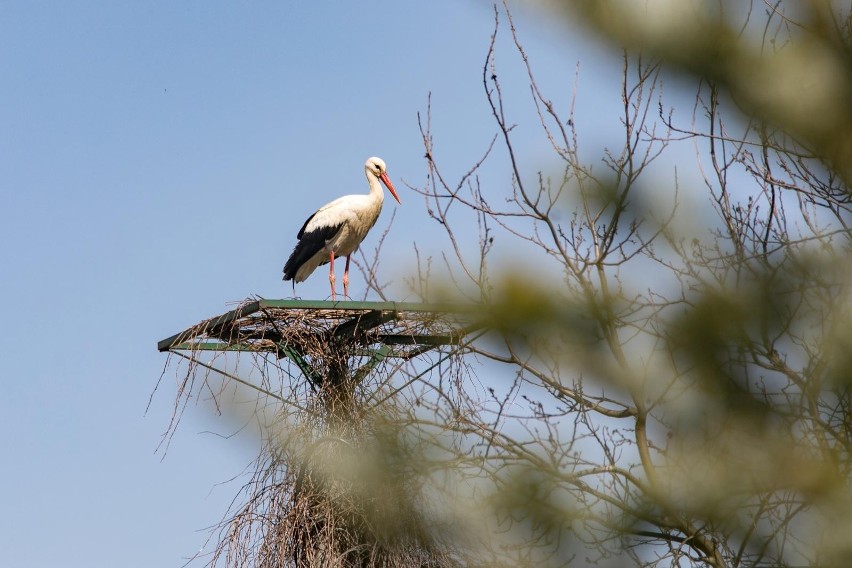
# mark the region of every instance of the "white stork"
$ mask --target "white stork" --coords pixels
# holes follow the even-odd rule
[[[332,300],[336,300],[334,264],[335,257],[346,256],[346,263],[343,276],[344,296],[348,298],[348,292],[350,255],[356,251],[368,232],[375,224],[381,211],[385,192],[379,182],[383,182],[399,204],[401,202],[387,174],[385,162],[377,157],[370,157],[365,164],[365,171],[370,189],[369,194],[348,195],[339,198],[323,206],[307,219],[297,235],[298,241],[283,269],[283,279],[301,282],[307,279],[319,265],[330,263],[329,279]]]

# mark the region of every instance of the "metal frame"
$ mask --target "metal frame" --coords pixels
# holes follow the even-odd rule
[[[354,342],[381,358],[390,357],[409,358],[439,346],[459,344],[463,337],[479,326],[466,321],[475,312],[472,306],[399,302],[314,301],[300,300],[257,299],[248,301],[235,309],[221,315],[204,321],[158,342],[157,347],[160,352],[179,351],[237,351],[274,352],[291,359],[310,377],[310,365],[302,358],[303,350],[297,345],[280,341],[280,326],[292,325],[294,321],[322,334],[329,341],[339,340],[347,343]]]
[[[410,359],[439,346],[462,345],[465,336],[481,327],[472,316],[477,312],[473,306],[395,302],[312,301],[296,300],[256,299],[247,301],[235,309],[204,321],[158,342],[157,347],[160,352],[171,352],[212,369],[217,370],[195,358],[196,353],[236,351],[273,354],[279,358],[288,358],[296,364],[313,388],[319,387],[325,379],[308,354],[318,341],[329,349],[326,354],[345,353],[368,357],[358,369],[348,369],[346,362],[329,372],[329,380],[339,383],[344,373],[360,383],[380,362],[389,357]],[[289,333],[293,326],[300,326],[295,333]]]

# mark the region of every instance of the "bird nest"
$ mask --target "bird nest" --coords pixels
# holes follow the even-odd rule
[[[465,336],[477,327],[469,311],[455,307],[383,302],[320,302],[250,299],[223,315],[208,319],[158,343],[158,350],[179,356],[188,363],[177,371],[178,393],[168,439],[173,432],[190,397],[212,392],[218,407],[229,384],[249,385],[257,394],[257,413],[267,414],[263,449],[244,488],[245,504],[225,519],[209,565],[248,566],[451,566],[453,555],[434,540],[412,484],[417,477],[409,462],[400,458],[396,426],[407,410],[395,404],[396,395],[415,380],[419,372],[414,360],[427,353],[438,362],[458,363]],[[376,463],[397,465],[376,469]]]

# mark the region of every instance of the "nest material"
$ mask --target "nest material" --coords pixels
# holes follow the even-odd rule
[[[461,321],[466,314],[457,306],[450,309],[408,303],[309,302],[265,300],[246,300],[238,308],[221,316],[204,321],[159,343],[160,350],[230,350],[276,352],[280,357],[291,356],[294,352],[304,356],[321,357],[340,352],[344,347],[364,348],[380,344],[391,346],[395,357],[411,358],[439,345],[456,344],[472,328]]]
[[[171,351],[189,350],[191,354],[179,394],[175,415],[196,388],[196,375],[201,365],[212,370],[197,357],[212,351],[214,358],[236,350],[239,357],[249,357],[260,374],[261,391],[282,401],[297,400],[295,404],[283,405],[275,420],[281,427],[265,441],[265,448],[257,460],[251,481],[244,486],[245,504],[221,525],[222,533],[208,565],[267,567],[336,566],[453,566],[453,553],[435,541],[424,516],[415,482],[416,476],[404,459],[397,459],[400,447],[378,441],[398,438],[386,425],[394,422],[392,402],[379,409],[363,404],[377,393],[366,392],[386,383],[393,371],[387,363],[390,357],[410,359],[439,345],[456,345],[469,329],[451,314],[423,309],[362,309],[339,309],[327,307],[280,307],[281,302],[250,300],[225,315],[205,321],[161,343]],[[292,380],[300,373],[282,373],[283,367],[268,362],[288,357],[301,370],[302,382]]]
[[[269,464],[268,474],[278,478],[278,483],[264,484],[266,490],[234,516],[228,527],[228,538],[220,542],[219,555],[228,559],[227,565],[274,567],[295,566],[367,567],[453,566],[452,556],[433,540],[407,486],[405,474],[378,470],[366,457],[374,455],[363,444],[340,438],[326,437],[315,441],[296,459],[296,444],[289,444],[287,464]]]

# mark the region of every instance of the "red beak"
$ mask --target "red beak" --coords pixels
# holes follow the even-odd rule
[[[401,201],[397,193],[386,172],[382,172],[379,176],[381,180],[388,189],[399,204],[401,205]]]

